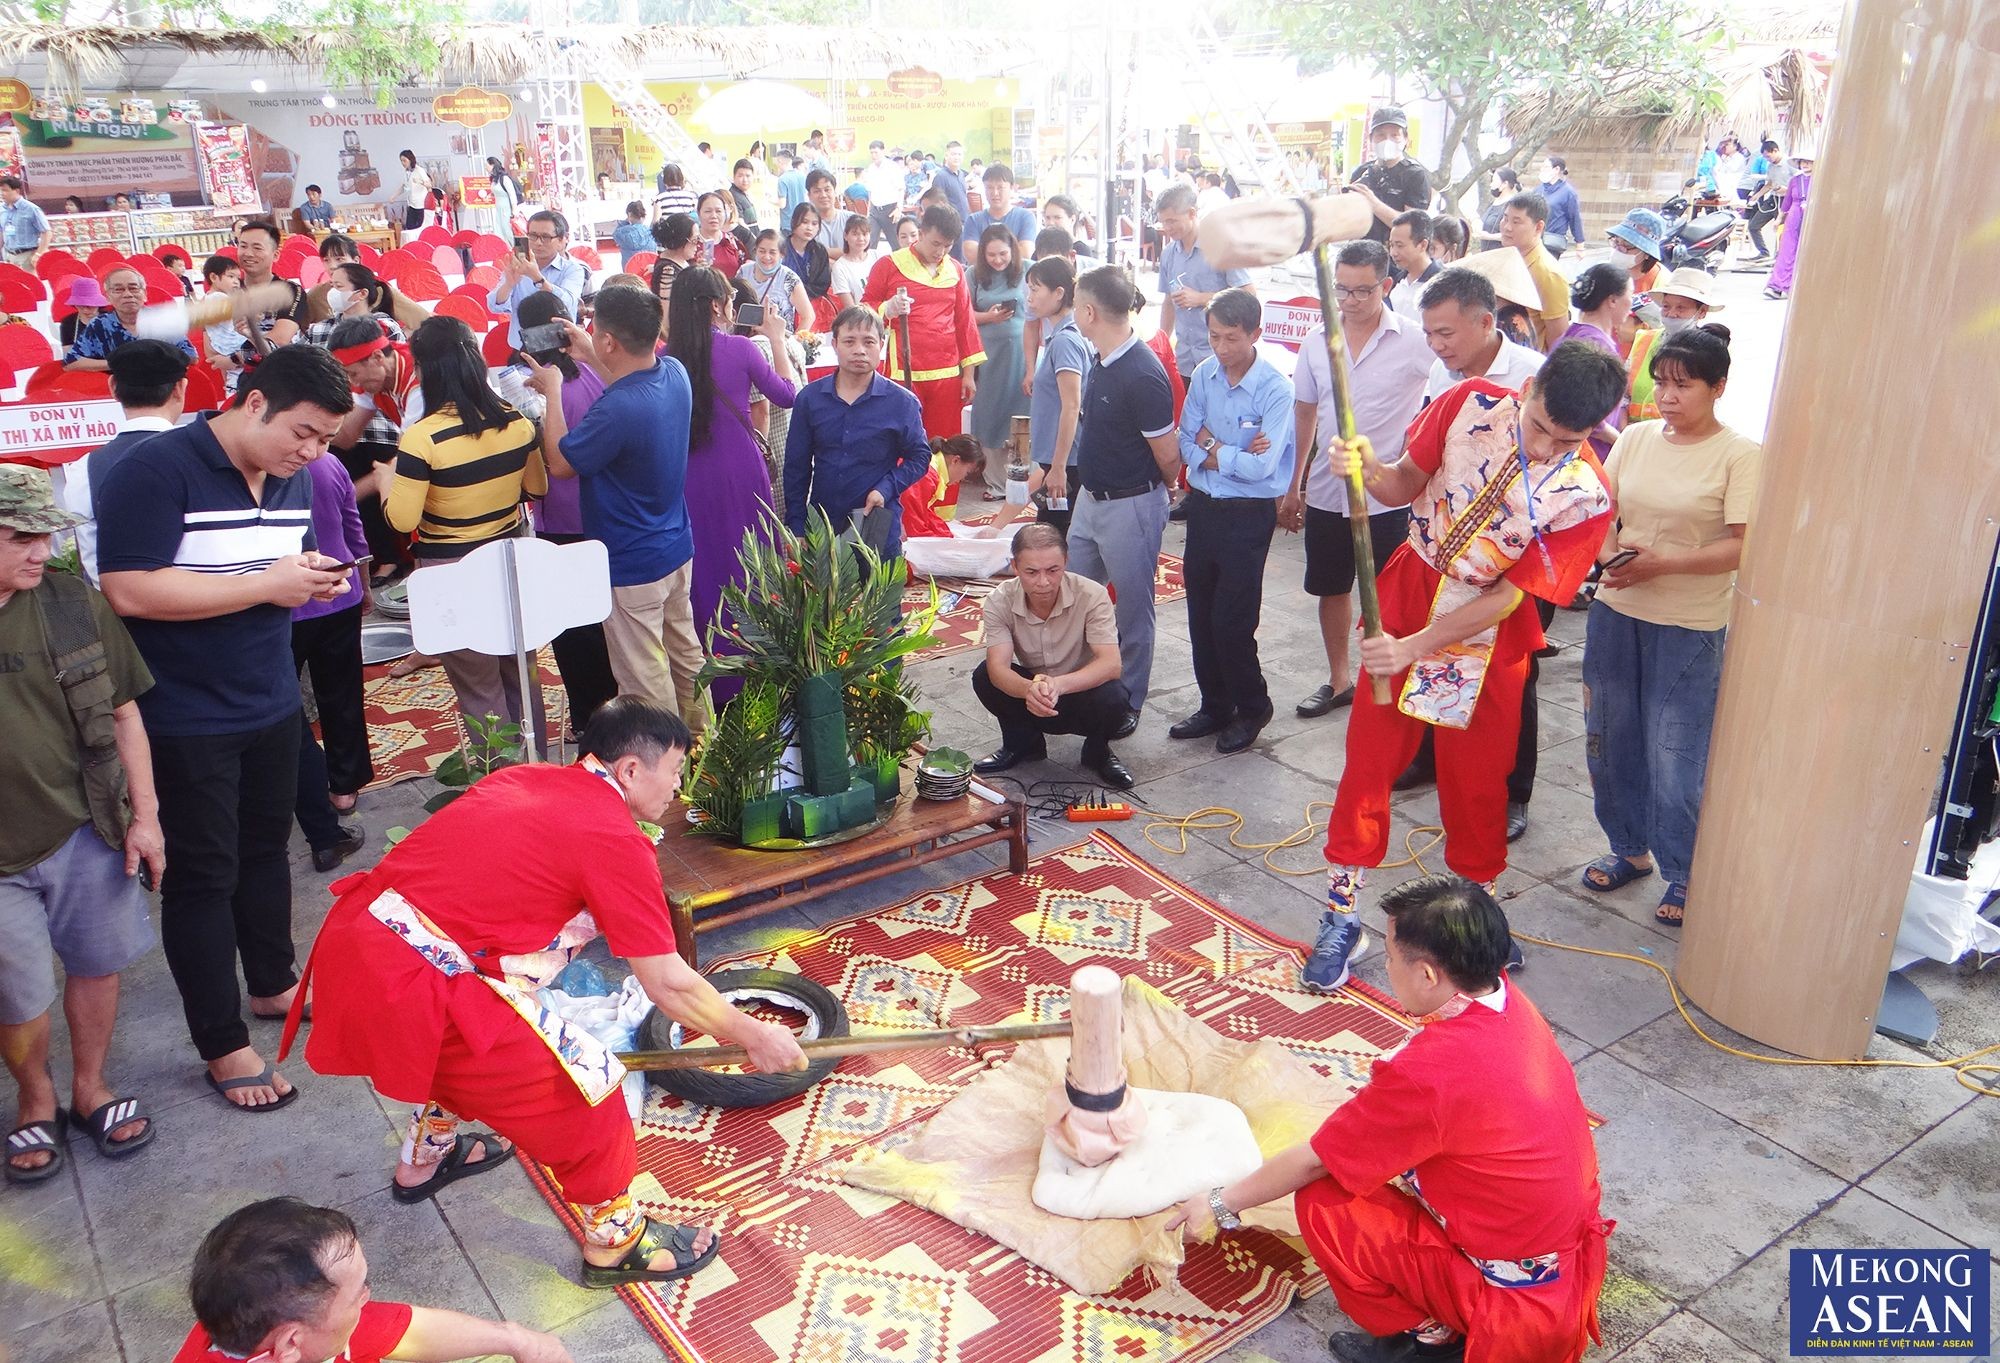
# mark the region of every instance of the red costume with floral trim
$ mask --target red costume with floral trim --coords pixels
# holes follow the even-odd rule
[[[935,271],[923,263],[911,248],[903,248],[877,260],[870,271],[861,302],[877,311],[902,288],[908,291],[912,305],[907,317],[910,350],[908,384],[921,403],[926,434],[935,440],[964,432],[962,379],[967,370],[986,359],[962,268],[947,255]],[[882,373],[897,383],[906,381],[900,337],[901,320],[885,320],[888,337]]]
[[[1598,1169],[1590,1126],[1570,1064],[1533,1002],[1503,978],[1495,994],[1471,1000],[1459,995],[1426,1022],[1399,1053],[1374,1063],[1368,1084],[1328,1118],[1310,1142],[1328,1174],[1297,1191],[1295,1205],[1302,1234],[1346,1314],[1372,1335],[1391,1336],[1433,1320],[1467,1336],[1466,1363],[1576,1363],[1598,1333],[1596,1304],[1606,1271],[1606,1239],[1614,1225],[1600,1217]]]
[[[358,1322],[345,1349],[332,1363],[382,1363],[401,1342],[409,1331],[413,1313],[410,1305],[370,1300],[361,1306]],[[173,1363],[244,1363],[240,1357],[228,1354],[215,1347],[212,1338],[203,1326],[196,1324],[173,1359]]]
[[[1397,548],[1378,578],[1382,628],[1390,637],[1407,637],[1499,581],[1553,603],[1567,603],[1582,586],[1615,509],[1603,472],[1587,448],[1560,463],[1520,466],[1514,443],[1523,397],[1481,378],[1450,388],[1417,416],[1408,433],[1405,455],[1432,476],[1412,504],[1407,542]],[[1490,631],[1421,660],[1391,680],[1395,702],[1377,705],[1366,672],[1358,681],[1324,856],[1335,868],[1379,866],[1389,847],[1391,783],[1412,761],[1428,722],[1434,738],[1438,792],[1449,869],[1480,884],[1493,882],[1506,867],[1506,781],[1513,767],[1528,660],[1546,642],[1535,610],[1516,607]]]

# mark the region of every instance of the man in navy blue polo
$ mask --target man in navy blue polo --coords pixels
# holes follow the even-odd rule
[[[1088,272],[1077,282],[1075,326],[1098,355],[1086,377],[1076,451],[1081,494],[1074,497],[1069,539],[1071,570],[1115,589],[1122,678],[1133,710],[1126,723],[1111,738],[1127,737],[1135,728],[1149,690],[1155,632],[1154,582],[1169,506],[1166,488],[1182,469],[1170,386],[1162,363],[1133,332],[1132,312],[1144,302],[1124,272],[1108,265]]]
[[[257,1017],[283,1017],[297,988],[288,854],[302,713],[291,639],[291,609],[312,600],[334,600],[349,589],[349,568],[314,552],[307,464],[325,452],[353,403],[345,370],[321,347],[279,347],[245,376],[228,411],[151,437],[142,456],[113,468],[98,497],[98,561],[103,592],[122,617],[157,683],[139,702],[149,735],[169,866],[161,890],[161,936],[194,1042],[217,1094],[237,1107],[266,1110],[290,1102],[296,1091],[251,1047],[237,989],[238,960]]]
[[[655,355],[663,308],[652,292],[624,284],[600,290],[595,307],[595,337],[565,320],[571,357],[603,373],[611,381],[572,431],[561,412],[562,371],[524,357],[544,398],[543,451],[551,473],[558,478],[579,477],[583,529],[607,547],[613,607],[603,626],[609,661],[620,692],[640,695],[676,713],[698,734],[705,723],[695,678],[706,661],[700,633],[707,623],[694,621],[692,595],[694,545],[685,498],[692,400],[690,381],[679,360]]]
[[[835,373],[800,388],[792,412],[783,477],[786,525],[796,534],[806,532],[808,507],[823,510],[837,532],[846,528],[853,513],[890,518],[881,553],[885,560],[900,553],[902,492],[916,483],[929,468],[931,455],[917,398],[878,373],[885,338],[881,318],[869,308],[855,305],[836,315],[831,329],[839,366]]]

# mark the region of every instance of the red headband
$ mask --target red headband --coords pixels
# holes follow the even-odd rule
[[[333,349],[331,353],[335,359],[344,365],[357,362],[388,348],[391,343],[385,331],[379,333],[369,340],[348,347]]]

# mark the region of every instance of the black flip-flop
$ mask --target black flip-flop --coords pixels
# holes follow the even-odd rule
[[[227,1095],[232,1091],[248,1088],[265,1087],[275,1089],[276,1075],[274,1065],[267,1063],[260,1074],[222,1081],[217,1080],[204,1069],[203,1075],[206,1082],[229,1106],[239,1111],[250,1113],[268,1113],[287,1107],[298,1098],[300,1090],[295,1086],[272,1102],[261,1104],[237,1103]]]
[[[392,1182],[392,1197],[399,1203],[410,1205],[429,1199],[444,1187],[460,1179],[482,1173],[512,1160],[514,1150],[494,1132],[476,1131],[458,1134],[453,1150],[439,1163],[435,1172],[421,1184],[406,1187]],[[469,1155],[474,1146],[483,1140],[488,1154],[477,1160],[470,1160]]]
[[[153,1120],[135,1098],[114,1098],[81,1119],[79,1123],[104,1157],[120,1158],[135,1152],[152,1141],[155,1129]],[[111,1139],[111,1132],[136,1120],[146,1123],[139,1135],[120,1140]]]
[[[1614,853],[1599,858],[1585,867],[1579,878],[1584,888],[1596,893],[1610,893],[1653,874],[1654,868],[1650,865],[1642,868],[1635,866],[1625,857]],[[1593,871],[1604,878],[1604,883],[1600,883],[1592,878]]]
[[[1655,912],[1655,919],[1666,926],[1680,927],[1684,921],[1687,887],[1684,882],[1670,882]],[[1670,914],[1670,909],[1679,911]]]
[[[693,1250],[693,1243],[701,1228],[655,1222],[649,1218],[643,1231],[626,1255],[616,1264],[608,1266],[584,1264],[583,1283],[588,1288],[612,1288],[628,1284],[672,1281],[690,1276],[706,1266],[719,1251],[722,1236],[715,1234],[706,1250],[697,1255]],[[676,1267],[666,1270],[654,1270],[648,1267],[653,1256],[662,1250],[672,1252]]]
[[[69,1114],[59,1106],[54,1117],[49,1120],[21,1124],[7,1136],[4,1159],[5,1176],[8,1182],[25,1185],[45,1181],[56,1176],[66,1163],[66,1140]],[[38,1167],[24,1168],[13,1163],[14,1158],[47,1151],[51,1156],[48,1162]]]

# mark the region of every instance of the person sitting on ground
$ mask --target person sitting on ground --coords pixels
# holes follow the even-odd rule
[[[20,465],[0,465],[0,660],[0,804],[0,1050],[19,1093],[16,1122],[4,1145],[5,1178],[12,1183],[44,1182],[63,1173],[68,1127],[81,1127],[107,1158],[128,1156],[153,1140],[153,1123],[137,1099],[118,1097],[103,1074],[116,1016],[120,973],[151,951],[155,940],[137,873],[156,883],[166,868],[148,740],[136,699],[153,681],[129,635],[104,598],[76,574],[47,571],[54,535],[79,519],[57,507],[48,472]],[[57,994],[54,962],[61,960],[72,1079],[69,1109],[59,1105],[50,1063],[51,1010]]]
[[[655,245],[651,229],[646,220],[646,207],[641,200],[631,200],[626,206],[625,221],[613,229],[612,238],[620,253],[620,266],[628,269],[637,255],[654,249]]]
[[[565,1346],[553,1336],[506,1321],[488,1321],[453,1311],[373,1300],[367,1263],[354,1221],[342,1212],[283,1197],[250,1203],[229,1214],[206,1234],[196,1252],[188,1288],[196,1321],[172,1363],[228,1363],[247,1358],[269,1363],[336,1358],[341,1363],[377,1363],[390,1359],[451,1361],[497,1356],[523,1363],[573,1363]]]
[[[1115,612],[1105,586],[1068,570],[1067,542],[1062,532],[1050,524],[1024,525],[1013,538],[1013,577],[999,584],[985,599],[982,616],[986,656],[972,674],[973,693],[1001,725],[1001,746],[974,764],[979,773],[994,774],[1046,756],[1046,736],[1052,732],[1083,735],[1082,763],[1113,789],[1130,789],[1136,779],[1109,746],[1112,737],[1125,722],[1131,703],[1123,680]]]
[[[1501,1363],[1576,1363],[1599,1334],[1597,1311],[1611,1224],[1601,1217],[1597,1154],[1572,1067],[1540,1011],[1504,973],[1512,942],[1506,918],[1489,893],[1459,876],[1429,876],[1398,886],[1384,897],[1389,985],[1400,1005],[1421,1024],[1405,1048],[1373,1064],[1367,1084],[1327,1119],[1308,1141],[1285,1150],[1239,1181],[1189,1198],[1169,1225],[1189,1240],[1212,1240],[1218,1230],[1237,1230],[1242,1212],[1292,1194],[1301,1232],[1343,1311],[1368,1334],[1338,1333],[1329,1343],[1343,1363],[1467,1359]]]
[[[147,286],[144,276],[131,266],[119,266],[112,269],[102,281],[110,306],[110,311],[101,312],[78,331],[75,342],[65,352],[63,366],[65,370],[103,372],[109,367],[106,362],[113,349],[138,338],[139,313],[147,302]],[[196,357],[192,343],[183,335],[173,342],[192,361]]]

